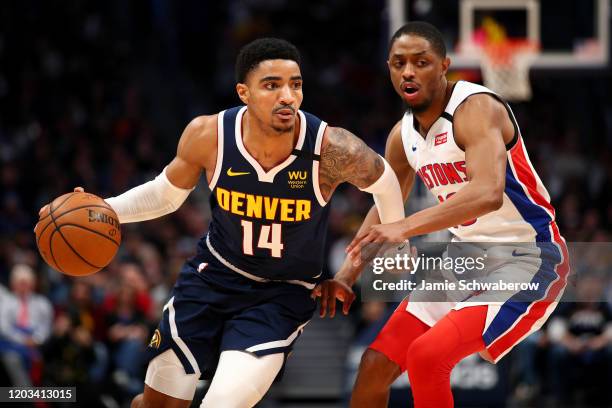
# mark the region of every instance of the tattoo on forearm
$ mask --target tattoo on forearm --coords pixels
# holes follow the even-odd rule
[[[385,168],[382,159],[360,139],[345,129],[330,127],[328,133],[328,143],[322,151],[319,174],[319,181],[321,192],[327,200],[337,185],[346,181],[360,188],[364,188],[370,185],[379,178]]]

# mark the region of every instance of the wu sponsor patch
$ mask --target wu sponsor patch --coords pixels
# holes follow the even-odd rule
[[[288,171],[288,184],[290,188],[295,189],[302,189],[307,183],[308,175],[308,171]]]

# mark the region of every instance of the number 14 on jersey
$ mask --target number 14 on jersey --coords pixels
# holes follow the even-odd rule
[[[274,223],[270,225],[262,225],[260,231],[257,246],[258,248],[269,249],[272,257],[279,258],[282,256],[282,252],[284,245],[282,242],[282,224]],[[242,219],[241,224],[243,231],[243,252],[248,255],[254,255],[253,248],[253,222]]]

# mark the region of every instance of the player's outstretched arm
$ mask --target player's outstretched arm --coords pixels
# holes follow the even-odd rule
[[[502,132],[503,122],[509,120],[505,109],[501,103],[487,95],[474,95],[467,99],[457,110],[454,116],[454,134],[457,144],[465,150],[468,184],[448,199],[434,206],[418,212],[401,221],[382,228],[376,225],[372,226],[363,234],[357,236],[349,246],[350,258],[358,263],[360,247],[370,242],[380,242],[380,237],[392,229],[397,230],[404,239],[459,225],[500,208],[503,202],[503,193],[505,186],[506,150]]]
[[[180,139],[175,157],[155,179],[136,187],[118,196],[106,199],[107,203],[115,210],[121,223],[138,222],[157,218],[170,213],[178,209],[186,199],[189,194],[195,187],[203,170],[213,170],[215,165],[217,141],[216,136],[216,116],[200,116],[191,121],[185,129]]]

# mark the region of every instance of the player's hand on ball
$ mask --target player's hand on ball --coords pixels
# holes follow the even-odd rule
[[[368,262],[378,253],[383,244],[392,244],[404,242],[406,238],[404,233],[405,227],[403,220],[387,224],[379,224],[370,226],[366,231],[356,236],[348,246],[346,251],[354,266],[359,266]]]
[[[40,208],[39,213],[38,213],[40,218],[42,218],[44,213],[45,215],[49,208],[49,204],[46,204],[46,205]],[[73,191],[76,192],[84,192],[84,188],[82,187],[75,187]]]
[[[347,315],[351,305],[356,297],[352,289],[346,284],[340,281],[332,279],[328,279],[318,284],[313,290],[311,296],[312,298],[321,297],[320,304],[320,317],[324,318],[329,310],[329,317],[332,318],[335,316],[336,308],[336,300],[340,300],[343,304],[342,308],[343,314]]]

